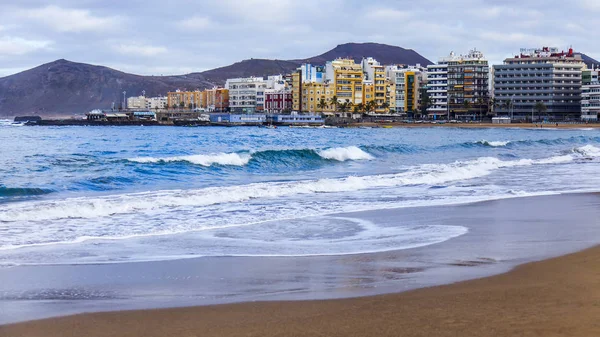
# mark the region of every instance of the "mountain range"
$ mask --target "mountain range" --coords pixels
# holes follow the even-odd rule
[[[96,108],[106,109],[123,101],[124,91],[128,97],[141,95],[143,90],[148,97],[163,95],[170,91],[203,89],[224,84],[227,78],[274,75],[290,73],[304,63],[321,64],[339,57],[350,57],[358,62],[364,57],[372,56],[383,64],[413,64],[430,65],[430,61],[413,50],[389,45],[373,43],[348,43],[337,46],[324,54],[304,59],[286,60],[252,59],[241,61],[228,66],[200,72],[176,76],[145,76],[130,74],[106,67],[68,61],[63,59],[52,62],[9,76],[0,78],[0,116],[31,115],[52,116],[80,114]]]

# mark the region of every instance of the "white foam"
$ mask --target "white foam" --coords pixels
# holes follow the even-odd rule
[[[325,159],[335,160],[339,161],[356,160],[371,160],[375,158],[368,153],[355,146],[351,146],[349,147],[337,148],[333,148],[322,150],[317,151],[318,155]]]
[[[130,161],[140,163],[149,163],[172,162],[180,162],[185,161],[194,164],[205,166],[219,165],[238,166],[244,166],[250,161],[251,157],[249,154],[227,153],[217,153],[219,154],[198,155],[180,156],[156,158],[154,157],[140,157],[127,159]]]
[[[504,147],[511,143],[509,142],[511,141],[488,141],[484,140],[477,142],[484,145],[487,145],[493,147]]]
[[[458,161],[446,164],[427,164],[410,167],[403,173],[366,176],[352,176],[344,178],[281,182],[259,183],[244,185],[185,190],[168,190],[95,197],[88,197],[53,200],[32,201],[10,204],[0,210],[0,221],[10,222],[19,221],[42,221],[79,218],[88,219],[124,214],[135,214],[139,212],[150,212],[165,209],[188,207],[201,207],[219,204],[236,203],[257,199],[269,199],[311,194],[349,192],[381,188],[412,185],[437,185],[451,182],[468,180],[489,175],[494,171],[502,168],[562,163],[571,160],[564,156],[536,160],[528,159],[504,161],[494,157],[484,157],[468,161]]]
[[[572,149],[574,153],[588,157],[593,157],[591,158],[600,157],[600,148],[596,147],[592,145],[587,145],[580,147]]]

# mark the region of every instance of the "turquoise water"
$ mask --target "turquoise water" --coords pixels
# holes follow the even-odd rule
[[[389,226],[339,217],[319,218],[324,215],[363,210],[450,204],[526,196],[597,190],[600,182],[600,132],[596,130],[412,128],[384,129],[305,129],[130,127],[22,127],[7,125],[0,127],[0,265],[113,263],[135,261],[162,260],[204,256],[294,256],[339,255],[394,250],[433,245],[465,234],[469,229],[459,225],[400,224]]]

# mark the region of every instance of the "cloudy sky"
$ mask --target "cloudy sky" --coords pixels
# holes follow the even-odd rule
[[[4,76],[61,58],[79,62],[105,65],[124,71],[141,74],[179,74],[210,69],[248,58],[266,58],[289,59],[315,56],[345,42],[379,42],[413,49],[434,62],[451,51],[466,53],[470,48],[477,47],[493,62],[499,62],[522,47],[553,46],[566,49],[570,46],[595,58],[600,58],[600,45],[593,39],[600,11],[600,0],[574,0],[570,1],[538,0],[369,0],[143,0],[118,1],[90,0],[0,0],[0,76]]]

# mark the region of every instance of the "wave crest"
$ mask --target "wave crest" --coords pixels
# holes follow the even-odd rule
[[[188,162],[194,164],[208,167],[213,165],[234,166],[244,166],[250,161],[251,157],[249,154],[227,153],[217,153],[219,154],[197,155],[179,156],[158,158],[152,157],[145,157],[129,158],[128,161],[139,163],[158,163],[181,162]]]
[[[375,158],[368,153],[355,146],[351,146],[349,147],[337,148],[333,148],[322,150],[317,151],[317,154],[324,159],[340,161],[355,160],[371,160]]]
[[[504,147],[511,143],[510,141],[491,141],[482,140],[477,142],[477,144],[478,144],[491,147]]]

